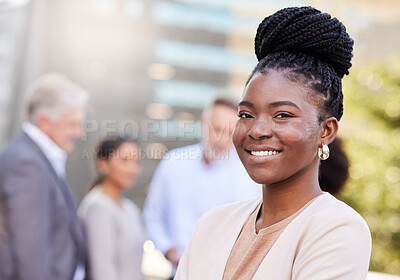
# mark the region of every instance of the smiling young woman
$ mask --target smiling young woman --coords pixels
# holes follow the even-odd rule
[[[318,179],[319,162],[329,157],[329,144],[334,140],[339,128],[338,124],[343,112],[343,98],[341,80],[351,66],[353,41],[347,33],[343,24],[336,19],[311,7],[283,9],[264,19],[258,27],[255,43],[256,55],[259,61],[247,83],[239,106],[238,119],[233,136],[233,141],[240,159],[252,179],[263,186],[262,199],[249,200],[216,208],[203,216],[193,237],[182,258],[175,279],[210,279],[321,280],[328,279],[351,280],[366,279],[371,251],[371,237],[368,227],[362,217],[355,211],[329,194],[321,191]]]

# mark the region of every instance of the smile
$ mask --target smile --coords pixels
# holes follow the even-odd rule
[[[265,151],[250,151],[250,154],[254,156],[268,156],[275,155],[281,152],[279,151],[275,151],[277,150],[271,151],[272,150],[268,151],[269,150]]]

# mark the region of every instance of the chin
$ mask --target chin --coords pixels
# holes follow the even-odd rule
[[[133,189],[133,185],[131,185],[123,188],[125,189],[123,190],[128,191]]]
[[[68,153],[70,153],[74,150],[75,146],[74,143],[66,143],[63,145],[59,145],[61,149]]]
[[[65,146],[61,146],[60,148],[67,153],[71,153],[74,149],[74,147]]]
[[[270,176],[268,176],[268,171],[264,169],[265,170],[253,170],[251,171],[247,170],[248,173],[251,179],[255,182],[262,185],[262,184],[266,184],[268,185],[277,182],[277,179]]]
[[[265,180],[265,173],[263,172],[255,172],[251,170],[249,170],[246,168],[245,168],[248,174],[253,181],[259,184],[263,184],[263,183]]]
[[[264,177],[266,176],[250,175],[249,173],[250,178],[255,182],[258,184],[262,184],[260,185],[267,184],[271,184],[271,180],[270,180],[266,178]]]
[[[123,184],[122,188],[126,190],[132,189],[134,186],[134,182],[131,182]]]

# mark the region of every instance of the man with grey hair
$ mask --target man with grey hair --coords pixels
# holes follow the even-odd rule
[[[76,204],[65,178],[65,165],[67,157],[67,153],[73,151],[75,141],[82,136],[82,125],[85,115],[85,109],[88,96],[86,92],[77,85],[59,74],[47,74],[34,83],[28,92],[28,120],[23,126],[23,133],[11,141],[0,157],[0,214],[3,225],[4,231],[0,236],[0,280],[59,280],[84,279],[84,265],[86,258],[86,247],[83,232],[76,214]]]

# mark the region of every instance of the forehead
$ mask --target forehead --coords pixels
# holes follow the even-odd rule
[[[262,75],[261,73],[255,75],[251,80],[245,89],[242,100],[249,101],[256,105],[263,105],[280,101],[291,101],[301,108],[309,109],[309,106],[314,107],[309,100],[310,90],[301,84],[291,81],[285,77],[284,73],[277,71],[271,71]]]
[[[236,114],[236,110],[232,108],[225,105],[217,104],[219,105],[214,105],[211,110],[211,117],[214,117],[215,115],[219,116],[224,115],[229,116],[234,115]]]
[[[85,113],[83,109],[78,108],[74,108],[69,110],[60,116],[60,121],[80,121],[85,117]]]
[[[237,110],[224,105],[214,105],[210,113],[209,121],[214,124],[221,123],[228,123],[233,120],[235,121],[237,116]]]
[[[137,145],[137,144],[130,142],[126,142],[122,144],[119,146],[115,153],[116,156],[132,156],[137,155],[139,149]]]

